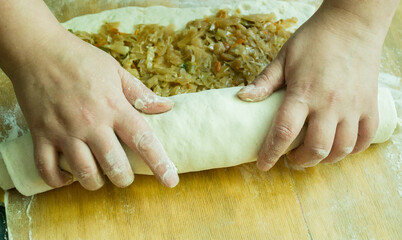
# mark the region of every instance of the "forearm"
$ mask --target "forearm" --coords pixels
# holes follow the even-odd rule
[[[32,57],[40,57],[38,56],[31,56],[33,51],[36,50],[34,54],[45,54],[49,49],[49,41],[50,41],[60,35],[64,30],[42,0],[31,0],[27,1],[21,0],[15,0],[11,1],[7,0],[0,0],[0,67],[7,72],[11,68],[18,66],[22,66],[32,60]]]
[[[373,33],[378,34],[385,38],[386,34],[396,10],[400,0],[324,0],[322,7],[325,8],[329,8],[343,12],[347,18],[350,17],[356,19],[356,22],[370,29]]]

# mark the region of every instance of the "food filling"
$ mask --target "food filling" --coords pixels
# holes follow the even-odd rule
[[[73,33],[85,41],[105,51],[115,58],[126,70],[139,79],[159,96],[169,96],[186,93],[237,86],[243,86],[252,82],[255,78],[272,60],[277,54],[283,45],[291,35],[289,28],[297,22],[297,18],[275,21],[275,14],[255,14],[244,16],[238,11],[231,15],[225,10],[220,10],[216,15],[202,19],[190,21],[183,30],[175,31],[173,25],[163,26],[152,24],[142,25],[136,25],[134,33],[130,34],[119,32],[118,28],[119,22],[105,23],[96,34],[79,31]]]

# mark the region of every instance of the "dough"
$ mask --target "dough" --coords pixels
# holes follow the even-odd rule
[[[240,88],[237,87],[179,95],[170,97],[175,103],[174,109],[164,114],[152,115],[143,115],[151,126],[162,143],[180,173],[233,166],[256,160],[257,154],[272,121],[273,117],[285,94],[284,90],[278,91],[266,100],[254,103],[244,102],[238,99],[236,94]],[[0,145],[0,163],[2,157],[9,174],[16,188],[23,194],[27,196],[46,191],[52,189],[44,183],[35,168],[32,141],[29,133],[13,141]],[[379,102],[380,124],[373,143],[380,143],[386,141],[392,134],[396,126],[397,118],[395,106],[389,90],[385,89],[379,89]],[[135,152],[124,146],[132,167],[136,174],[152,174],[150,170]],[[305,129],[301,133],[288,150],[292,149],[299,145]],[[60,157],[62,169],[69,170],[64,158]],[[5,190],[3,182],[7,183],[2,174],[0,181],[0,186]]]
[[[174,109],[164,114],[152,115],[143,115],[153,129],[180,173],[233,166],[248,162],[255,161],[259,150],[277,109],[284,98],[284,90],[278,91],[266,100],[255,103],[244,102],[238,99],[236,95],[240,88],[225,88],[227,89],[212,90],[196,93],[184,94],[170,97],[175,103]],[[133,31],[132,24],[141,23],[178,23],[181,28],[187,21],[213,14],[214,10],[206,8],[171,9],[162,7],[140,8],[129,7],[76,18],[63,25],[74,30],[96,31],[103,21],[121,21],[120,30],[127,32]],[[18,191],[27,196],[50,190],[38,174],[34,163],[33,146],[30,133],[12,141],[0,145],[0,187],[5,190],[16,187]],[[276,12],[280,18],[296,16],[304,22],[314,11],[314,7],[300,3],[276,2],[271,2],[270,8],[264,3],[251,5],[243,4],[239,6],[243,14],[262,12]],[[396,126],[397,118],[395,106],[390,92],[386,89],[379,89],[379,103],[380,121],[379,128],[373,143],[380,143],[386,141],[392,134]],[[152,174],[150,170],[135,152],[124,146],[132,167],[136,174]],[[305,130],[304,128],[301,133],[288,150],[292,149],[299,145]],[[63,169],[70,171],[62,155],[59,163]],[[288,9],[290,13],[282,11]],[[296,11],[298,7],[300,12]]]

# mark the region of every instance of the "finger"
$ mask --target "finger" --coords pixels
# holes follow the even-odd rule
[[[34,153],[36,166],[39,174],[45,182],[48,185],[54,188],[56,188],[71,184],[73,182],[73,178],[71,174],[67,172],[60,169],[58,165],[58,155],[55,147],[48,140],[41,138],[34,138]]]
[[[279,108],[272,125],[266,138],[258,155],[257,165],[260,170],[266,171],[270,169],[286,151],[297,136],[301,130],[308,115],[308,107],[304,102],[293,98],[287,97]]]
[[[276,90],[280,88],[284,83],[284,74],[285,52],[285,45],[281,50],[277,56],[257,77],[253,82],[253,83],[248,85],[244,87],[239,91],[237,95],[241,100],[248,101],[260,101],[266,98]]]
[[[337,118],[325,113],[320,113],[322,114],[312,116],[308,123],[307,129],[303,144],[288,154],[289,165],[295,169],[301,169],[314,166],[327,157],[329,154],[333,144],[336,130],[337,122]]]
[[[148,114],[156,113],[160,113],[165,112],[171,110],[174,104],[170,99],[158,96],[143,84],[140,80],[136,78],[123,68],[120,68],[119,72],[122,82],[123,92],[127,99],[136,109]]]
[[[356,144],[354,149],[351,153],[358,153],[367,149],[372,142],[376,134],[378,127],[379,119],[378,112],[376,112],[376,114],[362,118],[359,123],[358,132],[358,136]]]
[[[127,110],[122,112],[122,115],[116,125],[115,128],[117,134],[131,149],[135,149],[161,183],[168,187],[173,187],[178,184],[179,180],[176,167],[174,165],[168,157],[162,145],[145,120],[138,112],[127,107]]]
[[[130,185],[134,180],[134,175],[128,160],[127,156],[122,147],[115,134],[113,130],[109,128],[102,131],[98,131],[97,135],[92,137],[88,140],[90,149],[91,149],[101,167],[112,183],[119,187],[126,187]]]
[[[94,158],[87,144],[78,139],[72,139],[63,143],[63,152],[69,165],[71,169],[73,174],[84,188],[88,190],[96,190],[102,187],[105,183],[102,175],[97,166]]]
[[[334,143],[332,147],[331,151],[328,157],[320,163],[335,163],[339,161],[344,158],[352,152],[356,143],[357,138],[358,126],[358,121],[348,121],[344,120],[338,124],[336,131]]]

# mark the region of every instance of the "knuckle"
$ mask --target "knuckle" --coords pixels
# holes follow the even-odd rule
[[[46,168],[45,168],[44,164],[40,163],[37,162],[36,165],[37,170],[40,176],[47,182],[48,180],[48,175],[49,175]]]
[[[89,166],[84,166],[77,170],[76,170],[74,175],[78,178],[76,179],[85,180],[91,179],[96,173],[96,170],[93,168]]]
[[[327,98],[327,107],[331,107],[335,105],[337,103],[338,103],[341,97],[339,92],[336,91],[332,91],[328,93]]]
[[[260,151],[258,154],[258,160],[262,162],[263,163],[268,163],[269,155],[267,152],[268,151]],[[274,153],[271,155],[275,155]]]
[[[46,164],[43,158],[40,154],[36,153],[35,154],[35,163],[38,173],[45,179],[47,179],[48,173],[46,166]]]
[[[305,82],[307,83],[303,83],[296,87],[294,91],[295,91],[295,95],[304,96],[310,96],[312,91],[313,91],[313,83],[309,82]]]
[[[120,163],[120,161],[114,161],[116,162],[109,163],[109,165],[107,167],[106,171],[109,172],[115,171],[115,172],[119,170],[123,169],[123,164]]]
[[[120,179],[120,178],[125,176],[125,172],[126,173],[128,169],[123,166],[123,165],[119,163],[116,163],[109,166],[105,169],[106,174],[111,178],[115,178]]]
[[[100,161],[101,165],[105,171],[108,176],[113,177],[122,173],[126,171],[126,170],[129,166],[127,157],[123,150],[119,147],[112,147],[110,151],[103,156],[104,160],[105,161]]]
[[[261,153],[261,160],[262,158],[265,162],[269,163],[274,159],[280,158],[284,153],[277,147],[273,145],[271,145],[271,147],[265,152]]]
[[[81,119],[86,125],[90,126],[94,126],[96,122],[96,119],[95,115],[90,109],[86,107],[80,106],[78,110],[79,112],[79,119]],[[66,119],[70,118],[66,116]],[[75,122],[74,120],[73,122]]]
[[[274,137],[275,139],[279,139],[285,141],[291,141],[295,138],[296,134],[295,133],[292,129],[292,128],[286,125],[280,124],[275,126],[274,127]]]
[[[134,143],[136,146],[137,150],[141,152],[145,152],[151,150],[156,140],[156,136],[150,131],[144,131],[146,132],[141,132],[137,134],[134,138]]]
[[[266,84],[268,84],[274,82],[275,79],[273,78],[274,74],[271,69],[271,68],[267,67],[269,68],[265,68],[262,73],[258,76],[258,80],[265,83]]]
[[[63,184],[58,182],[56,178],[55,180],[52,176],[52,174],[49,169],[45,167],[45,164],[39,163],[39,164],[37,163],[36,167],[39,174],[42,178],[45,183],[49,186],[53,188],[57,188],[62,186]]]

